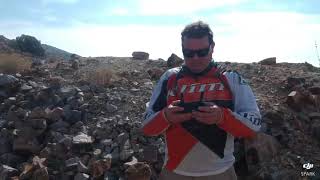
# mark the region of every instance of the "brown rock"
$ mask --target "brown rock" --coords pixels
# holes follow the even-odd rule
[[[275,65],[276,63],[276,57],[269,57],[271,58],[267,58],[260,61],[259,64],[264,65]]]
[[[169,58],[168,57],[167,63],[167,67],[172,68],[181,66],[183,64],[184,60],[175,54],[173,52]]]
[[[136,51],[132,53],[132,56],[134,60],[148,60],[149,58],[149,54],[145,52],[140,51]]]
[[[256,137],[252,139],[247,139],[245,140],[245,144],[246,160],[248,165],[249,171],[254,171],[261,166],[262,163],[270,162],[275,155],[276,155],[280,148],[280,145],[277,140],[273,137],[269,135],[262,133],[258,133]]]
[[[107,159],[98,160],[92,163],[90,167],[91,167],[90,170],[91,168],[91,173],[93,176],[93,178],[97,178],[103,176],[105,172],[106,171],[110,169],[111,167],[111,158],[107,158]]]
[[[126,176],[128,180],[150,180],[152,173],[150,166],[147,163],[143,162],[137,162],[137,163],[130,165],[125,171],[125,176]]]
[[[302,109],[303,103],[302,105],[302,100],[303,96],[297,91],[293,91],[288,95],[286,103],[288,104],[288,106],[297,111],[300,111]]]

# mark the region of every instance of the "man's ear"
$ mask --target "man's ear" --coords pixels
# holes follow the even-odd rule
[[[211,44],[210,51],[212,55],[214,52],[214,48]]]

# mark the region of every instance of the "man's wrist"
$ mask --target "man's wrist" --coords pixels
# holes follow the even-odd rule
[[[220,113],[218,122],[216,122],[217,125],[221,124],[224,120],[224,112],[223,108],[220,108],[220,112],[219,115]]]
[[[166,121],[171,125],[172,123],[167,117],[166,111],[164,109],[163,111],[163,116]]]

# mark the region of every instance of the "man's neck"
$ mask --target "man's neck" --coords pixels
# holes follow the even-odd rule
[[[208,65],[203,71],[199,72],[196,73],[191,71],[188,67],[184,65],[182,68],[183,68],[183,72],[190,75],[195,76],[201,76],[207,74],[215,65],[215,64],[212,60]]]

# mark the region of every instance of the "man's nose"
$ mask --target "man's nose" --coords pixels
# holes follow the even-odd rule
[[[194,57],[193,55],[192,60],[198,60],[199,58],[200,57],[196,54],[194,54]]]

